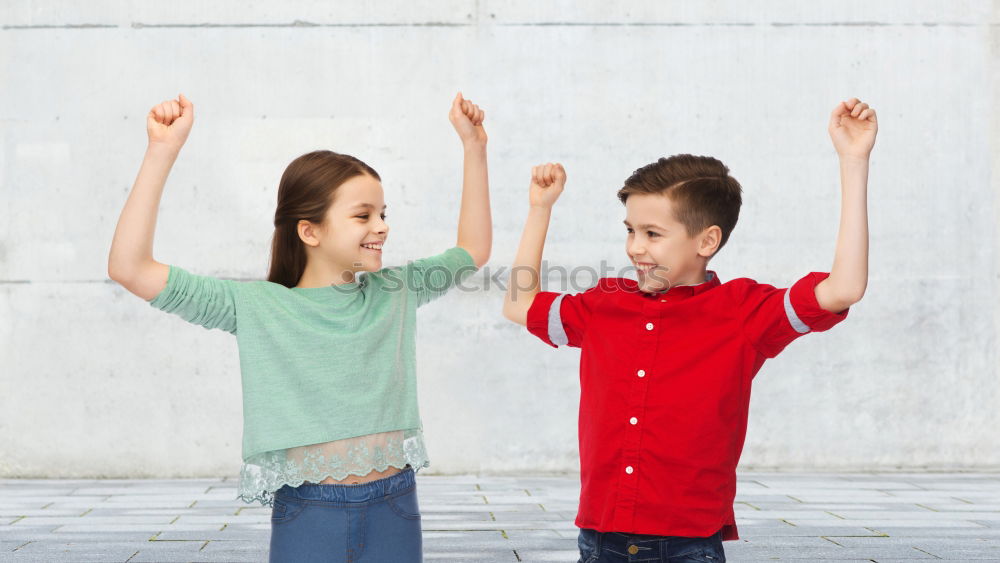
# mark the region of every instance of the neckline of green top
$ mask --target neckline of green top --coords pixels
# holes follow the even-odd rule
[[[310,297],[324,298],[329,296],[350,295],[355,295],[363,288],[366,283],[366,276],[360,275],[355,281],[341,284],[333,284],[317,287],[291,287],[289,289],[298,294]]]

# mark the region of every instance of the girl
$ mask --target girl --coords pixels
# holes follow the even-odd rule
[[[147,117],[148,147],[135,184],[121,214],[109,254],[109,277],[154,307],[209,329],[216,328],[236,334],[242,371],[244,424],[240,499],[273,507],[270,561],[421,561],[422,543],[414,472],[429,465],[421,433],[415,385],[415,309],[440,295],[487,262],[491,249],[491,218],[488,189],[484,111],[458,93],[448,115],[464,146],[464,179],[456,246],[442,253],[395,268],[382,268],[382,249],[388,237],[383,189],[377,172],[355,157],[322,150],[300,156],[285,169],[279,184],[268,280],[241,282],[197,275],[153,260],[152,247],[158,206],[165,180],[194,122],[194,105],[183,95],[153,107]]]

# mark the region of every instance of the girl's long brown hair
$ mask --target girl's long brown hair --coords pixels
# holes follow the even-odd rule
[[[281,284],[287,287],[294,287],[302,276],[307,260],[304,244],[299,238],[297,228],[298,221],[304,219],[319,225],[323,223],[327,211],[332,203],[335,191],[346,181],[354,177],[366,174],[380,181],[380,177],[374,169],[355,157],[326,150],[319,150],[302,155],[291,162],[285,170],[279,184],[274,221],[275,230],[272,239],[268,281]]]

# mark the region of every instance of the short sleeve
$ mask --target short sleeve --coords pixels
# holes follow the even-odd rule
[[[150,306],[179,316],[188,322],[202,326],[207,329],[218,329],[235,334],[237,327],[237,314],[236,299],[238,288],[240,282],[193,274],[175,265],[170,265],[167,283],[164,289],[149,302]]]
[[[820,307],[815,295],[815,286],[828,277],[829,273],[813,272],[798,280],[789,288],[781,289],[747,280],[739,297],[739,310],[743,318],[744,332],[751,343],[760,353],[769,358],[775,357],[792,341],[806,333],[826,331],[846,318],[849,308],[835,314]]]
[[[551,292],[538,292],[528,310],[526,327],[530,333],[536,336],[551,346],[556,347],[563,345],[580,348],[588,324],[604,288],[599,285],[577,294],[566,294]]]
[[[402,282],[405,288],[415,296],[418,308],[443,295],[449,290],[478,269],[472,256],[463,247],[455,246],[440,254],[413,261],[402,267],[393,269],[392,275],[396,281]]]

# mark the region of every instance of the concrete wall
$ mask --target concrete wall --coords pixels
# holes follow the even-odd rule
[[[1000,132],[997,80],[1000,55],[1000,2],[628,2],[437,1],[397,3],[245,3],[229,0],[210,3],[11,2],[0,8],[0,476],[177,476],[234,474],[239,466],[241,406],[236,340],[153,309],[106,278],[106,261],[113,230],[145,149],[144,114],[152,104],[183,91],[197,104],[197,122],[163,194],[154,257],[201,274],[248,279],[264,278],[277,180],[291,158],[318,147],[356,154],[383,175],[393,233],[385,255],[389,265],[437,252],[454,243],[461,175],[461,147],[445,115],[458,89],[486,109],[496,233],[491,267],[510,265],[525,217],[529,166],[543,160],[563,161],[571,178],[551,224],[547,260],[562,266],[626,265],[622,209],[613,194],[632,170],[662,155],[687,152],[719,156],[746,188],[742,219],[726,249],[711,265],[724,280],[745,276],[784,285],[809,271],[830,269],[839,215],[838,163],[825,128],[833,104],[855,94],[878,108],[881,127],[870,174],[871,276],[868,293],[846,322],[827,333],[806,336],[766,366],[756,380],[743,466],[845,469],[1000,466],[1000,376],[998,372]],[[552,350],[500,316],[502,292],[493,289],[449,295],[421,311],[418,368],[421,406],[435,472],[508,472],[576,469],[577,350]]]

